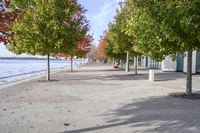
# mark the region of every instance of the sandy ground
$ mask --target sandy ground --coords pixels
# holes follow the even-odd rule
[[[57,73],[52,75],[52,81],[48,82],[44,81],[45,78],[36,79],[18,84],[13,86],[0,89],[0,133],[140,133],[144,132],[151,133],[155,133],[159,132],[166,133],[200,133],[200,118],[199,114],[200,108],[200,100],[188,100],[169,97],[167,93],[174,92],[184,92],[185,84],[185,75],[180,73],[156,73],[156,82],[153,83],[148,81],[148,71],[140,71],[138,75],[134,75],[134,72],[127,73],[122,71],[114,71],[111,66],[93,64],[82,68],[72,73],[65,71]],[[198,91],[200,75],[196,75],[194,78],[194,88]]]

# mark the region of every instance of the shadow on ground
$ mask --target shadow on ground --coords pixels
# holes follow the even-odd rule
[[[108,114],[104,114],[101,116],[106,117],[107,121],[105,125],[101,125],[87,128],[80,129],[62,132],[65,133],[73,133],[94,132],[103,129],[108,129],[108,130],[114,127],[117,128],[123,128],[125,125],[127,129],[127,125],[133,132],[153,132],[178,133],[199,133],[200,127],[200,118],[199,114],[200,106],[200,101],[198,100],[188,100],[169,97],[151,97],[153,98],[145,99],[141,99],[128,104],[121,107],[115,110]]]
[[[104,76],[104,80],[110,80],[108,79],[113,80],[147,80],[149,79],[149,75],[147,70],[146,72],[145,70],[143,71],[139,71],[146,74],[140,74],[136,75],[134,74],[128,74],[112,75],[105,77]],[[155,80],[156,82],[165,81],[176,80],[181,78],[185,78],[186,76],[186,75],[182,73],[170,72],[162,72],[158,73],[155,73]]]
[[[161,81],[167,81],[180,79],[184,78],[185,80],[186,76],[184,73],[174,72],[159,72],[161,73],[156,73],[155,76],[155,81],[159,82],[158,81],[160,82]]]
[[[122,81],[131,80],[148,80],[149,78],[148,70],[144,69],[145,70],[139,70],[137,75],[132,72],[127,73],[123,71],[115,71],[111,69],[108,69],[104,70],[84,70],[76,71],[72,73],[68,73],[64,74],[59,77],[56,77],[62,80],[91,80],[93,79],[106,81],[104,80],[118,80]],[[167,81],[180,79],[181,78],[186,78],[186,75],[182,73],[172,72],[159,72],[155,73],[155,82]],[[91,75],[91,71],[93,74],[93,72],[97,74],[96,75],[92,74]],[[67,75],[71,74],[70,75],[70,76]]]

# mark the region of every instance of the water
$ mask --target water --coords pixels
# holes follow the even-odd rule
[[[42,60],[30,59],[32,60],[26,59],[0,59],[0,85],[7,84],[11,82],[13,82],[24,79],[24,78],[28,78],[36,76],[43,75],[46,73],[47,63],[47,61],[46,60]],[[70,61],[64,60],[51,60],[50,62],[51,72],[60,70],[65,68],[65,69],[70,67]],[[77,60],[73,62],[76,65],[81,65],[86,63],[86,60]]]

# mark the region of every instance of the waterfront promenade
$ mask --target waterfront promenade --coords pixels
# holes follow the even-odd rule
[[[0,132],[3,133],[144,133],[200,133],[200,117],[199,113],[200,109],[200,100],[193,100],[181,99],[168,96],[169,93],[174,92],[185,92],[185,75],[181,73],[172,73],[168,72],[164,73],[157,71],[156,76],[156,82],[148,82],[148,70],[140,70],[139,75],[135,75],[134,72],[127,73],[123,71],[114,71],[113,67],[111,66],[100,64],[93,64],[81,68],[72,73],[68,71],[63,71],[52,75],[52,82],[47,82],[43,80],[46,78],[35,79],[12,86],[0,89]],[[200,75],[194,75],[193,82],[194,91],[200,91]]]

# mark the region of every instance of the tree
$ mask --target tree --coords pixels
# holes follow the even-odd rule
[[[66,57],[69,56],[70,56],[71,62],[71,71],[73,71],[73,57],[75,56],[82,57],[86,55],[87,52],[88,54],[90,44],[93,40],[92,36],[87,34],[87,33],[89,30],[89,25],[88,21],[85,16],[85,13],[86,11],[83,6],[78,3],[77,0],[68,0],[70,4],[70,8],[66,6],[64,9],[68,9],[65,11],[63,8],[64,3],[62,3],[58,0],[57,4],[59,8],[58,12],[59,14],[59,16],[64,16],[66,13],[66,11],[71,11],[69,17],[67,17],[67,22],[66,20],[64,24],[62,19],[59,24],[66,28],[63,28],[61,29],[62,33],[60,36],[64,45],[60,48],[60,53],[65,55]],[[62,0],[65,1],[67,0]]]
[[[16,44],[8,46],[10,50],[17,54],[26,53],[33,55],[47,55],[47,80],[50,80],[50,72],[49,57],[57,54],[61,53],[67,49],[69,50],[73,48],[78,41],[78,39],[73,39],[80,37],[76,35],[86,31],[79,25],[83,21],[79,21],[81,16],[78,15],[80,10],[80,5],[74,0],[22,0],[24,1],[19,0],[15,0],[13,4],[15,7],[19,8],[21,13],[19,22],[13,24],[12,30],[15,34],[12,44]]]
[[[170,55],[175,60],[176,55],[180,53],[182,54],[186,52],[188,53],[188,68],[186,93],[189,95],[192,94],[192,78],[191,74],[192,64],[192,50],[200,50],[200,37],[199,39],[200,33],[200,12],[199,10],[200,6],[200,2],[197,0],[186,1],[170,0],[165,1],[153,0],[146,1],[144,0],[126,0],[127,9],[128,9],[131,17],[127,20],[126,25],[127,25],[126,32],[127,34],[132,35],[134,34],[138,45],[137,48],[138,49],[147,55],[155,59],[160,60],[164,59],[166,56]]]
[[[139,51],[136,50],[135,47],[137,45],[135,42],[135,37],[132,35],[126,34],[126,31],[124,30],[126,27],[126,19],[130,18],[129,17],[129,15],[127,15],[127,9],[123,6],[125,5],[120,4],[120,9],[116,11],[117,13],[115,17],[114,18],[114,22],[109,24],[109,31],[108,44],[111,43],[113,44],[109,44],[113,46],[113,52],[119,55],[119,54],[122,55],[123,58],[126,57],[126,71],[129,72],[129,58],[132,56],[136,56],[140,55]],[[135,73],[137,74],[137,62],[135,62],[136,69]],[[109,49],[111,48],[106,47]]]
[[[47,80],[50,80],[50,61],[49,59],[50,55],[54,54],[57,52],[57,48],[60,44],[60,43],[57,36],[58,27],[56,23],[55,8],[55,3],[54,3],[50,1],[43,1],[34,0],[30,1],[25,1],[25,3],[20,3],[17,6],[21,6],[20,9],[21,13],[20,17],[20,21],[19,21],[12,26],[12,30],[15,34],[14,39],[12,42],[14,45],[9,45],[9,50],[17,54],[27,53],[33,55],[46,55],[47,57]],[[17,0],[15,4],[18,4]]]

